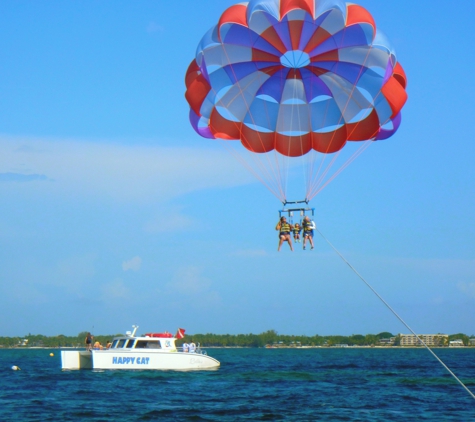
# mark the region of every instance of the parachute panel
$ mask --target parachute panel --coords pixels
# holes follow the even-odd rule
[[[322,163],[326,160],[326,154],[339,154],[350,141],[382,140],[392,136],[397,130],[401,121],[401,110],[407,100],[405,73],[386,37],[382,35],[369,11],[361,6],[338,0],[253,0],[230,7],[223,12],[216,25],[207,32],[198,45],[196,56],[189,66],[185,79],[186,87],[185,97],[190,106],[190,120],[195,131],[202,136],[226,140],[238,139],[246,150],[259,154],[276,153],[276,159],[268,159],[268,163],[278,163],[278,168],[267,173],[282,174],[282,157],[306,157],[311,151],[323,154]],[[321,178],[315,172],[308,182],[309,190]],[[310,164],[318,172],[328,173],[328,169]],[[276,191],[285,191],[282,181],[279,186]],[[333,165],[335,158],[327,160]]]

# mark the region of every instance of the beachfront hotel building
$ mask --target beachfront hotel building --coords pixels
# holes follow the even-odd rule
[[[448,344],[449,335],[444,334],[419,334],[418,337],[428,346],[444,346]],[[399,334],[400,342],[400,346],[423,346],[419,340],[415,335],[411,334]]]

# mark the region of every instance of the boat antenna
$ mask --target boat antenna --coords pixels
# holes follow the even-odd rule
[[[449,368],[421,338],[415,332],[396,312],[382,297],[363,277],[343,256],[329,241],[320,231],[317,227],[316,230],[329,245],[350,268],[366,285],[398,319],[418,340],[439,362],[449,373],[468,393],[475,400],[475,395]]]

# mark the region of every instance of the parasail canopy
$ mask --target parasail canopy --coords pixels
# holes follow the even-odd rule
[[[283,170],[292,167],[288,159],[309,156],[305,170],[313,173],[306,177],[306,200],[317,194],[325,183],[323,179],[328,175],[328,167],[334,164],[335,158],[328,159],[328,155],[337,154],[349,143],[356,141],[370,141],[386,139],[395,133],[401,122],[401,110],[407,99],[405,74],[387,40],[377,31],[374,19],[365,8],[338,0],[254,0],[229,7],[220,17],[217,24],[205,34],[198,46],[195,59],[191,63],[186,74],[186,98],[190,106],[190,121],[196,132],[207,139],[239,140],[244,148],[254,154],[274,153],[274,158],[264,160],[277,168],[267,170],[268,175],[275,176],[277,187],[274,191],[282,200],[286,198]],[[317,165],[313,164],[317,153],[321,162]],[[323,164],[325,160],[329,161],[326,168]]]

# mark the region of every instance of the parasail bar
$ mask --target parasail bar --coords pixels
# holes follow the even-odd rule
[[[283,201],[284,208],[287,204],[297,204],[304,203],[308,204],[309,202],[309,200],[307,199],[300,201],[286,201],[288,200]]]
[[[283,214],[287,213],[289,217],[293,217],[293,214],[295,211],[300,212],[300,216],[305,216],[307,212],[311,213],[312,216],[314,216],[314,214],[315,208],[289,208],[285,209],[279,210],[279,217],[282,217],[282,213]]]

